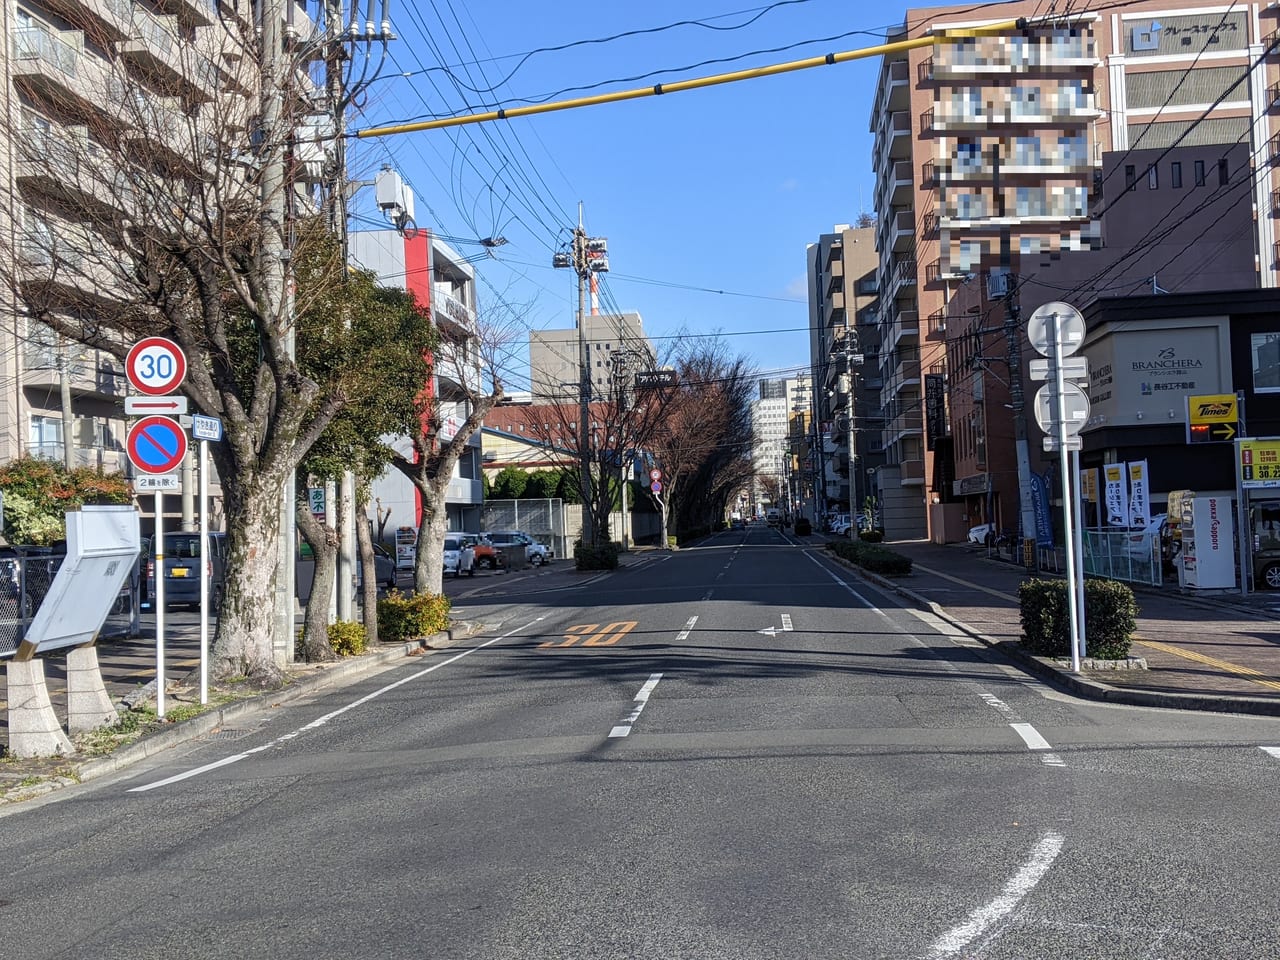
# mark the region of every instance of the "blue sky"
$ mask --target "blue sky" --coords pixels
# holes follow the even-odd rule
[[[494,123],[360,141],[352,148],[352,176],[367,176],[383,163],[392,162],[416,191],[418,224],[452,237],[463,254],[483,253],[472,240],[499,234],[509,242],[479,264],[481,306],[499,296],[522,307],[529,328],[571,326],[577,293],[572,271],[551,269],[551,253],[567,238],[582,200],[588,234],[608,237],[611,262],[603,306],[641,312],[647,333],[660,345],[681,330],[722,334],[763,373],[779,375],[808,365],[804,271],[806,243],[874,206],[868,123],[879,60],[871,59],[705,89]],[[574,7],[516,0],[432,0],[392,6],[394,31],[401,37],[351,127],[356,130],[398,121],[518,105],[525,98],[565,99],[587,94],[567,88],[601,83],[592,94],[806,58],[875,44],[888,25],[901,23],[906,4],[840,0],[659,0]],[[719,28],[690,25],[600,43],[522,56],[538,49],[694,20]],[[517,359],[505,373],[509,389],[527,389],[527,369]],[[375,217],[365,190],[356,209],[361,230]],[[729,63],[693,64],[767,50]]]

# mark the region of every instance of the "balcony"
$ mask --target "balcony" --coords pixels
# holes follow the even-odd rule
[[[917,311],[901,311],[893,327],[886,349],[894,347],[901,341],[905,339],[919,339],[919,315]]]
[[[915,486],[922,485],[924,481],[924,459],[908,459],[899,462],[901,486]]]
[[[826,290],[829,294],[842,289],[844,276],[844,264],[842,259],[834,259],[828,264],[827,271],[827,281],[825,285]]]
[[[88,26],[108,41],[118,41],[129,36],[133,4],[130,0],[42,0],[41,7],[70,22],[77,23],[89,20]]]
[[[896,253],[901,253],[911,250],[914,243],[915,229],[914,212],[909,209],[895,213],[892,218],[890,235],[891,243],[891,249]]]
[[[215,23],[214,14],[215,9],[219,4],[214,0],[157,0],[157,5],[164,13],[174,16],[183,25],[187,27],[206,27],[211,26]],[[310,19],[300,15],[301,19]]]
[[[947,316],[945,310],[939,309],[930,314],[928,321],[928,339],[944,339],[947,328]]]
[[[119,55],[141,72],[153,77],[159,82],[189,98],[211,102],[219,86],[219,74],[213,64],[189,42],[183,39],[177,18],[170,16],[156,16],[141,8],[134,8],[133,35],[118,45]]]
[[[1069,73],[1095,68],[1100,64],[1092,39],[1084,37],[1051,37],[1029,38],[992,36],[970,45],[951,44],[941,46],[938,53],[928,61],[930,80],[961,80],[980,77],[994,77],[1034,73]]]
[[[962,279],[969,275],[969,272],[961,270],[955,266],[938,259],[927,265],[926,270],[926,282],[930,284],[950,280],[957,280]]]
[[[70,386],[74,394],[109,399],[121,398],[126,394],[128,385],[122,366],[116,358],[102,351],[72,344],[68,358]],[[62,373],[58,368],[58,348],[38,342],[27,342],[24,349],[22,382],[25,387],[56,391],[60,386]]]
[[[73,449],[75,467],[89,467],[105,473],[115,473],[125,468],[126,458],[121,451],[98,446],[86,447],[76,445]],[[64,464],[64,445],[60,441],[28,443],[27,453],[31,458],[51,460]]]
[[[913,183],[912,166],[910,161],[896,161],[890,165],[882,185],[882,208],[906,205],[912,203],[912,189]]]
[[[22,188],[77,206],[109,211],[126,212],[133,207],[134,192],[128,171],[123,169],[88,137],[86,129],[48,124],[43,126],[28,126],[17,153],[14,178]]]
[[[895,367],[891,382],[891,392],[896,395],[904,390],[919,386],[921,378],[921,366],[918,358],[900,360]]]
[[[957,132],[964,131],[983,131],[992,126],[1008,125],[1049,126],[1056,124],[1076,122],[1084,123],[1104,115],[1096,107],[1093,94],[1078,95],[1054,97],[1044,101],[1012,101],[995,105],[990,109],[972,109],[962,106],[942,104],[922,116],[922,132],[935,131]]]
[[[912,132],[909,114],[905,111],[898,111],[889,115],[885,130],[888,149],[888,158],[893,161],[909,159],[911,151],[911,140]]]
[[[60,31],[43,26],[13,33],[11,68],[15,84],[38,102],[56,103],[60,113],[68,113],[83,119],[118,123],[122,81],[107,61],[83,50],[83,34],[78,31]]]
[[[126,295],[121,279],[114,269],[112,255],[99,256],[86,231],[42,221],[30,223],[24,235],[19,236],[16,249],[14,277],[21,288],[23,297],[30,305],[71,312],[89,310],[103,315],[115,312]]]
[[[888,68],[882,76],[884,81],[877,104],[877,111],[881,113],[905,109],[909,102],[910,91],[909,84],[909,67],[906,58],[888,63]]]
[[[824,325],[829,326],[843,322],[845,313],[845,301],[843,291],[836,291],[827,298],[824,305]]]
[[[917,261],[913,258],[897,260],[890,269],[890,277],[887,294],[884,300],[891,302],[900,296],[910,295],[912,291],[908,289],[915,286],[917,282]]]

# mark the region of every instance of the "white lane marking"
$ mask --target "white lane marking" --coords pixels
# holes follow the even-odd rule
[[[1051,745],[1030,723],[1010,723],[1012,728],[1024,741],[1030,750],[1051,750]]]
[[[792,619],[790,615],[785,613],[781,615],[782,629],[785,632],[790,632],[793,630]]]
[[[980,696],[987,704],[1008,717],[1017,718],[1016,712],[1004,702],[992,694],[986,693],[981,693]]]
[[[696,623],[698,619],[698,615],[696,615],[689,618],[683,630],[677,635],[676,640],[679,641],[683,641],[687,639]]]
[[[1263,746],[1259,748],[1264,752],[1275,758],[1280,759],[1280,747],[1273,747]]]
[[[609,738],[620,738],[628,736],[631,731],[632,726],[639,717],[647,704],[651,693],[663,676],[662,673],[651,674],[634,699],[637,705],[621,724],[614,726],[609,733]]]
[[[276,738],[268,743],[164,779],[132,788],[126,792],[144,792],[173,784],[234,763],[270,749],[296,738],[305,732],[322,726],[331,720],[382,695],[444,667],[495,643],[508,638],[545,618],[539,617],[502,635],[452,656],[447,659],[383,687],[309,723],[292,732]]]
[[[999,895],[987,904],[972,911],[964,922],[953,928],[935,941],[928,956],[930,960],[939,960],[956,955],[993,925],[1007,917],[1044,877],[1060,853],[1065,841],[1064,836],[1050,831],[1037,844],[1029,858],[1007,883]]]
[[[1065,768],[1066,764],[1064,760],[1055,753],[1044,753],[1041,758],[1043,764],[1048,766],[1061,767]]]

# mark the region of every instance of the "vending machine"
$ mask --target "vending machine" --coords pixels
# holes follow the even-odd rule
[[[1182,499],[1181,534],[1181,554],[1179,568],[1179,582],[1181,587],[1192,589],[1230,589],[1236,587],[1235,544],[1232,505],[1230,497],[1188,497]]]

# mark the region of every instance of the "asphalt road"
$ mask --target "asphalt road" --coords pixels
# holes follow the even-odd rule
[[[455,596],[455,614],[492,625],[481,637],[312,701],[288,705],[113,777],[61,792],[0,819],[4,955],[18,957],[464,958],[478,960],[628,958],[842,958],[1259,958],[1276,956],[1280,849],[1275,823],[1280,782],[1280,720],[1104,706],[1076,700],[1029,679],[927,615],[902,609],[823,555],[755,525],[602,579],[478,583]]]

